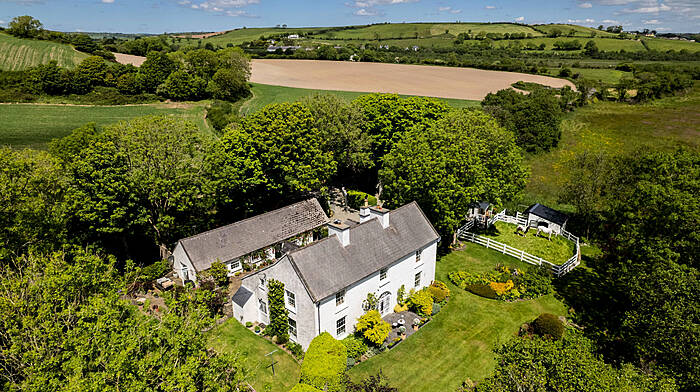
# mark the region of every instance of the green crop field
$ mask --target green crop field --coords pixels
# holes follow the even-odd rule
[[[566,176],[566,163],[577,153],[585,151],[602,151],[614,154],[632,153],[637,150],[671,150],[679,146],[700,147],[700,85],[696,85],[692,92],[687,95],[663,98],[647,104],[632,105],[612,102],[599,102],[578,109],[567,115],[562,124],[562,138],[558,148],[550,152],[528,157],[527,161],[531,169],[531,176],[526,189],[524,203],[535,201],[556,205],[558,196]]]
[[[571,69],[574,74],[578,73],[585,79],[600,81],[607,84],[615,84],[625,77],[632,78],[632,72],[621,71],[613,69],[583,68],[573,67]],[[558,75],[560,68],[550,68],[548,72],[552,75]],[[570,64],[566,65],[570,67]]]
[[[67,136],[72,130],[90,122],[95,122],[99,127],[135,117],[150,115],[165,115],[178,116],[193,121],[202,131],[211,132],[205,120],[205,105],[201,103],[188,106],[174,107],[162,104],[146,105],[102,106],[45,105],[29,104],[0,104],[0,145],[7,145],[17,147],[45,148],[47,143],[53,139]]]
[[[666,51],[671,50],[679,51],[684,49],[691,52],[695,52],[700,51],[700,43],[696,42],[685,41],[664,39],[658,38],[653,38],[649,39],[643,39],[648,48],[652,50]]]
[[[574,36],[579,37],[590,37],[591,33],[595,32],[597,37],[616,37],[619,35],[605,31],[601,31],[593,28],[575,25],[567,24],[548,24],[546,25],[534,25],[533,27],[538,30],[545,32],[547,35],[555,30],[561,31],[563,35],[568,35],[571,30],[575,31]]]
[[[444,23],[442,24],[433,24],[430,28],[432,35],[437,35],[444,34],[445,30],[449,30],[449,34],[456,35],[463,33],[477,34],[481,32],[486,33],[517,33],[532,34],[533,38],[543,35],[534,29],[528,26],[506,23]]]
[[[307,89],[277,86],[252,83],[252,89],[253,97],[242,104],[239,112],[244,115],[256,112],[265,106],[271,104],[285,102],[295,102],[306,96],[318,93],[333,94],[345,99],[350,100],[368,93],[360,92],[336,91]],[[449,99],[437,98],[444,101],[453,107],[458,108],[476,106],[480,105],[479,101],[475,101],[454,99]]]
[[[72,46],[49,41],[43,41],[17,38],[4,33],[0,33],[0,69],[5,70],[20,70],[41,64],[47,63],[51,60],[56,60],[59,66],[72,68],[89,55],[75,50]]]

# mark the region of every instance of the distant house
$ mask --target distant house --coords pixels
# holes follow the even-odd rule
[[[298,39],[301,37],[297,34],[291,34],[286,38],[291,39]]]
[[[273,260],[283,252],[283,245],[290,247],[289,243],[301,246],[314,241],[314,230],[323,226],[329,220],[316,199],[310,199],[278,209],[183,239],[178,241],[173,252],[173,269],[183,281],[197,281],[197,274],[211,267],[213,263],[218,261],[226,264],[230,276],[243,269],[243,264],[256,265],[265,260]]]
[[[566,224],[568,220],[568,216],[565,214],[539,203],[537,203],[532,205],[524,211],[523,215],[527,216],[527,220],[528,226],[536,227],[541,226],[549,227],[556,234],[561,234],[562,230],[565,230]]]
[[[368,310],[363,303],[371,292],[378,299],[377,309],[382,316],[390,314],[397,303],[397,292],[402,285],[408,293],[412,288],[418,290],[427,286],[434,280],[437,247],[440,237],[417,204],[413,202],[391,211],[380,207],[361,207],[359,221],[333,222],[328,224],[329,237],[290,251],[273,264],[243,278],[241,287],[232,297],[234,316],[240,323],[252,322],[269,323],[269,305],[267,295],[267,282],[272,278],[285,284],[285,303],[288,311],[290,339],[307,348],[313,338],[323,332],[328,332],[336,338],[341,339],[352,333],[357,319]]]
[[[284,52],[291,51],[295,51],[301,48],[301,46],[281,46],[271,45],[267,47],[267,52],[276,52],[277,50],[281,50]]]

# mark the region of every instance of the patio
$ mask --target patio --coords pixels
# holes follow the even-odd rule
[[[417,318],[421,319],[418,315],[410,311],[404,311],[399,313],[391,313],[383,317],[383,320],[389,323],[392,327],[391,331],[386,339],[386,343],[389,344],[396,338],[402,336],[398,328],[402,325],[406,327],[405,333],[407,337],[411,336],[415,331],[413,327],[413,320]],[[400,320],[403,320],[403,324],[401,324]]]

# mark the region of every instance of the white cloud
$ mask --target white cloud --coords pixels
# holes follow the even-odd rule
[[[491,5],[487,5],[486,7],[485,5],[485,9],[496,9],[496,6]]]
[[[578,5],[581,8],[591,8],[593,7],[592,3],[588,2],[584,2],[586,3],[582,3]]]
[[[440,7],[437,9],[441,12],[448,12],[452,14],[458,14],[462,12],[462,10],[460,9],[454,9],[450,6],[442,6],[444,7]]]
[[[645,6],[636,8],[628,9],[624,9],[623,12],[628,13],[656,13],[664,11],[670,11],[672,8],[661,2],[660,4],[652,6]]]
[[[525,20],[524,16],[521,16],[514,19],[514,20],[518,22],[521,22]]]
[[[378,14],[379,13],[375,10],[370,10],[363,8],[360,9],[354,12],[354,15],[361,16],[377,16]]]
[[[606,19],[602,21],[602,23],[618,25],[621,24],[618,20],[616,20]]]
[[[254,4],[258,4],[260,0],[209,0],[203,1],[185,0],[178,1],[179,5],[188,7],[192,9],[205,11],[236,17],[240,16],[251,17],[256,17],[247,12],[239,9],[240,8]],[[112,2],[115,0],[101,0]]]
[[[650,19],[652,20],[647,20],[643,21],[643,23],[649,25],[654,25],[662,23],[659,20],[655,19]]]
[[[594,19],[588,18],[586,19],[569,19],[568,18],[567,23],[574,24],[588,24],[593,23],[596,21]]]
[[[114,0],[101,0],[102,3],[109,4],[114,3]]]

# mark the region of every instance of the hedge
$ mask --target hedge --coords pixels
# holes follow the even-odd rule
[[[491,299],[498,299],[497,293],[487,284],[472,284],[465,287],[466,290],[476,295]]]
[[[534,320],[533,324],[533,329],[535,333],[541,336],[550,336],[557,340],[561,338],[565,332],[565,328],[563,324],[556,315],[548,313],[543,313]]]
[[[376,197],[360,191],[349,190],[347,193],[347,198],[348,206],[354,209],[360,209],[364,204],[365,198],[367,198],[369,206],[374,206],[378,203]]]
[[[306,384],[301,384],[301,383],[296,385],[288,392],[322,392],[322,390]]]
[[[322,390],[329,392],[341,392],[345,391],[346,377],[345,372],[347,364],[347,351],[345,345],[332,337],[329,333],[325,332],[313,339],[306,353],[302,364],[301,371],[300,383],[307,384]]]

